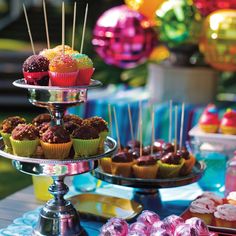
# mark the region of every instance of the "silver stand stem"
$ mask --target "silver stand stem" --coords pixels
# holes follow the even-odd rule
[[[42,236],[73,236],[86,235],[85,231],[81,228],[79,216],[78,214],[70,202],[64,199],[64,196],[69,190],[68,186],[64,182],[64,176],[53,176],[53,184],[49,187],[49,191],[54,197],[54,199],[48,201],[45,206],[41,209],[38,222],[34,230],[33,235]]]

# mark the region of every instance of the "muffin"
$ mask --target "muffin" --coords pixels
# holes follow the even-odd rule
[[[77,129],[79,126],[78,124],[72,121],[67,121],[69,122],[64,122],[64,127],[68,132],[71,136],[73,132],[73,131]]]
[[[126,154],[125,152],[121,151],[112,157],[112,161],[111,166],[112,174],[115,175],[120,176],[127,177],[127,178],[132,176],[132,170],[133,160],[131,156]]]
[[[215,204],[215,206],[222,205],[223,203],[223,199],[219,196],[214,193],[206,191],[207,192],[202,192],[204,193],[197,198],[207,198],[214,202]]]
[[[186,148],[182,148],[182,150],[178,150],[177,153],[179,156],[185,160],[183,165],[180,171],[180,175],[187,175],[191,172],[193,167],[195,164],[196,160],[194,156],[188,152]]]
[[[217,206],[215,213],[214,211],[215,223],[217,227],[235,228],[236,228],[236,206],[234,205],[228,204],[225,204]]]
[[[223,134],[225,134],[236,135],[236,111],[229,109],[228,108],[225,114],[224,114],[220,124],[220,129]]]
[[[184,164],[185,160],[180,156],[173,152],[169,152],[161,157],[157,162],[159,166],[158,175],[158,177],[163,178],[173,178],[179,176],[180,171],[182,167]]]
[[[99,143],[99,151],[103,151],[104,147],[104,143],[108,135],[109,130],[108,129],[107,122],[103,119],[100,117],[95,116],[93,117],[83,120],[83,124],[88,124],[90,125],[98,131],[100,140]]]
[[[208,198],[203,197],[198,199],[197,199],[193,201],[190,205],[189,210],[191,214],[192,217],[197,217],[201,219],[208,225],[212,225],[214,215],[213,215],[216,209],[215,204],[213,201]]]
[[[44,123],[49,122],[51,121],[51,117],[49,113],[44,113],[40,114],[37,116],[32,120],[32,124],[37,127],[38,126]]]
[[[112,173],[112,166],[111,168],[112,161],[111,157],[103,157],[105,158],[101,158],[99,161],[100,166],[103,171],[110,174]]]
[[[10,149],[12,148],[10,140],[10,137],[13,130],[18,124],[22,124],[26,123],[26,120],[23,118],[19,116],[12,116],[14,117],[9,117],[2,121],[0,128],[0,133],[3,139],[5,146],[6,150]]]
[[[236,191],[232,191],[234,192],[230,192],[227,196],[226,198],[228,202],[229,203],[236,206]]]
[[[72,114],[67,114],[65,115],[64,115],[63,119],[64,123],[69,122],[73,122],[79,125],[82,124],[83,119],[76,115]]]
[[[23,156],[30,157],[34,154],[39,143],[39,135],[37,130],[35,126],[31,124],[21,124],[17,125],[12,132],[10,139],[13,151],[13,154],[19,156]]]
[[[199,120],[199,126],[201,130],[207,133],[215,133],[217,132],[219,128],[220,122],[218,114],[218,110],[216,109],[215,105],[211,104],[207,106],[207,107],[204,111]]]
[[[62,160],[67,158],[69,154],[72,144],[72,142],[69,133],[61,126],[52,126],[47,129],[43,134],[40,139],[40,142],[46,159],[57,159]]]
[[[81,124],[78,128],[73,131],[72,135],[73,145],[75,153],[75,157],[81,157],[95,155],[98,153],[99,141],[100,143],[99,133],[95,128],[90,125],[86,124]]]
[[[150,156],[142,156],[138,158],[136,162],[132,167],[133,173],[136,178],[151,179],[155,179],[157,176],[158,169],[159,167],[157,163],[157,162],[154,157]]]

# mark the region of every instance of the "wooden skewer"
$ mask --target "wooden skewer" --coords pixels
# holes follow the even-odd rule
[[[73,21],[72,36],[72,50],[74,50],[74,46],[75,32],[76,17],[76,8],[77,10],[76,6],[77,4],[75,0],[74,4],[74,8]]]
[[[133,127],[132,116],[130,106],[130,104],[128,104],[128,108],[129,120],[130,125],[131,139],[134,140],[134,134]]]
[[[172,100],[170,100],[169,105],[169,143],[173,142],[172,141]]]
[[[50,41],[48,27],[47,15],[46,8],[45,0],[43,0],[43,10],[44,14],[45,26],[46,32],[47,44],[47,48],[50,49]]]
[[[139,114],[140,119],[139,117],[139,123],[140,137],[140,156],[142,156],[142,103],[140,100],[139,104],[139,108],[140,116]]]
[[[87,19],[88,9],[88,4],[87,2],[86,6],[84,18],[84,22],[83,27],[82,37],[80,51],[81,55],[83,52],[83,47],[85,34],[86,26]]]
[[[26,21],[28,32],[30,39],[32,49],[34,56],[35,54],[35,50],[33,41],[31,32],[29,23],[26,9],[24,4],[23,3],[23,8]]]
[[[63,0],[62,5],[62,43],[63,55],[65,52],[65,5]]]
[[[154,110],[152,105],[151,119],[152,127],[152,134],[151,149],[151,157],[153,154],[153,147],[155,140],[155,121],[154,117],[155,119],[154,114]]]
[[[178,106],[175,106],[175,141],[174,150],[176,154],[177,150],[177,134],[178,122],[177,124],[178,120]]]
[[[114,108],[113,106],[113,110],[115,122],[116,131],[117,139],[118,146],[118,150],[121,150],[121,146],[119,132],[117,119],[115,106]]]
[[[179,149],[181,150],[183,145],[183,135],[184,121],[185,104],[183,103],[182,103],[181,118],[180,134],[180,138],[179,145],[180,145]]]
[[[109,124],[110,128],[110,134],[112,138],[113,136],[112,123],[112,115],[111,108],[111,104],[108,104],[108,108],[109,122],[110,126]]]

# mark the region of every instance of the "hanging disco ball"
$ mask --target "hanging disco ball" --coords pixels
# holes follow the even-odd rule
[[[92,43],[94,46],[95,50],[102,59],[108,64],[116,66],[122,68],[132,68],[146,61],[149,55],[156,44],[156,34],[151,25],[150,21],[144,16],[138,12],[130,9],[125,5],[121,5],[110,9],[103,13],[97,21],[95,27],[93,31],[93,36]]]

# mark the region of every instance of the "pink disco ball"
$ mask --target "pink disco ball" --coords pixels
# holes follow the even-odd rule
[[[98,55],[108,64],[114,65],[121,68],[132,68],[146,61],[153,48],[156,46],[156,40],[157,42],[156,34],[152,27],[148,19],[140,13],[130,9],[125,5],[114,7],[103,13],[97,21],[95,27],[93,31],[93,38],[92,42]]]

